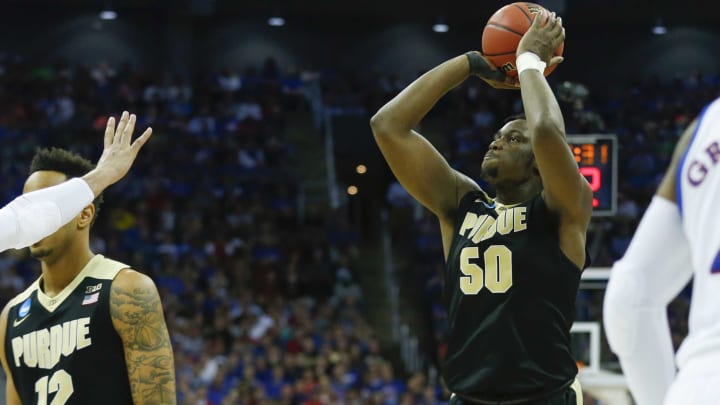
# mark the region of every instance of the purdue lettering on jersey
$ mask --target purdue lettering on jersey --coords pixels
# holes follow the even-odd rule
[[[24,365],[32,368],[37,367],[45,369],[51,369],[57,365],[61,355],[67,357],[77,350],[80,350],[91,345],[92,341],[89,334],[90,317],[65,322],[61,325],[55,325],[50,328],[46,328],[13,338],[11,342],[16,367],[21,367],[21,359]]]
[[[476,243],[492,238],[497,233],[501,235],[506,235],[511,232],[520,232],[527,229],[526,218],[527,207],[513,207],[501,211],[497,218],[486,214],[479,215],[468,211],[459,230],[459,235],[466,237]]]
[[[557,217],[548,210],[540,194],[528,201],[511,206],[503,206],[492,201],[483,192],[470,192],[461,199],[454,223],[454,236],[447,258],[445,278],[445,294],[451,327],[443,373],[449,388],[452,392],[490,401],[511,400],[548,393],[570,383],[578,372],[571,353],[569,332],[574,316],[574,305],[581,272],[560,250]]]
[[[78,405],[82,404],[129,405],[132,401],[122,342],[113,325],[109,310],[109,297],[112,281],[119,271],[129,266],[96,255],[67,287],[55,297],[50,298],[41,291],[40,279],[10,302],[6,330],[5,353],[17,392],[23,404]]]

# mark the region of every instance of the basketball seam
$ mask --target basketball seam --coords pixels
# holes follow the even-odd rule
[[[491,54],[489,53],[485,53],[484,56],[494,57],[497,56],[503,56],[507,55],[514,54],[517,52],[515,51],[508,51],[510,52],[495,53]]]
[[[513,4],[513,6],[519,9],[528,20],[529,23],[532,23],[533,19],[528,15],[524,9],[517,4]]]
[[[492,22],[488,22],[487,26],[491,26],[495,28],[496,28],[512,33],[521,37],[523,36],[523,34],[511,29],[506,27],[502,25],[497,24]]]

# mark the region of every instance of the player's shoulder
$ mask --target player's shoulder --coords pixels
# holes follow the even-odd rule
[[[35,291],[39,289],[39,279],[36,279],[30,286],[10,300],[9,300],[0,313],[0,335],[4,341],[5,331],[10,311],[18,305],[22,305],[20,311],[29,310],[31,303],[30,298]]]
[[[472,200],[477,195],[489,202],[490,198],[475,181],[468,176],[454,169],[455,193],[454,203],[450,206],[441,214],[437,214],[442,224],[452,225],[457,218],[458,213],[467,210],[468,200]]]
[[[8,302],[5,307],[8,310],[26,301],[30,298],[33,293],[39,289],[39,283],[40,279],[38,278],[29,286],[25,290],[14,297],[10,300]]]
[[[492,198],[488,195],[480,185],[468,176],[457,171],[457,190],[458,208],[469,201],[481,200],[488,203],[492,202]]]
[[[685,143],[691,143],[701,129],[710,132],[714,136],[716,129],[720,124],[720,98],[718,98],[705,105],[691,125],[694,126],[693,131],[688,131],[689,133],[687,137],[689,139]],[[680,143],[684,142],[681,138]]]
[[[124,263],[105,257],[100,254],[96,254],[87,265],[87,267],[83,273],[85,277],[90,277],[102,280],[114,280],[122,270],[130,268],[130,266]]]
[[[115,278],[112,280],[111,291],[115,293],[126,294],[135,291],[157,291],[154,281],[149,276],[131,268],[124,268],[118,272]]]
[[[704,109],[703,110],[704,113],[716,114],[720,114],[720,97],[718,97],[706,105]]]
[[[152,279],[148,276],[135,270],[127,268],[119,272],[117,276],[113,281],[111,285],[109,303],[110,301],[110,314],[114,322],[125,320],[128,308],[140,308],[144,310],[151,311],[156,310],[157,306],[161,306],[159,293]]]

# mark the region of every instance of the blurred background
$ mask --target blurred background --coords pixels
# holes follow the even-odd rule
[[[372,138],[368,122],[372,114],[418,75],[449,58],[480,47],[483,24],[506,1],[444,1],[431,4],[405,1],[176,0],[3,0],[0,21],[0,198],[5,204],[21,192],[31,158],[39,146],[69,147],[96,162],[106,118],[128,110],[137,114],[139,129],[151,125],[156,132],[126,179],[106,191],[105,204],[92,233],[93,251],[128,263],[151,276],[160,289],[176,356],[179,404],[444,404],[448,397],[438,370],[445,353],[448,323],[442,299],[443,258],[437,220],[410,198],[389,172]],[[622,255],[665,169],[679,134],[705,104],[720,95],[720,2],[549,0],[538,2],[561,15],[567,31],[564,62],[549,79],[562,104],[568,134],[604,134],[618,141],[612,146],[617,173],[602,183],[612,208],[593,218],[588,237],[594,272],[584,280],[577,302],[577,320],[590,335],[574,334],[577,361],[596,372],[603,369],[616,386],[623,387],[618,365],[598,327],[607,268]],[[504,118],[521,110],[519,92],[494,90],[472,77],[441,100],[418,128],[456,168],[477,179],[482,155]],[[0,255],[0,301],[4,304],[39,275],[39,264],[21,250]],[[668,307],[675,345],[687,334],[688,288]],[[630,403],[601,396],[587,395],[586,404]]]

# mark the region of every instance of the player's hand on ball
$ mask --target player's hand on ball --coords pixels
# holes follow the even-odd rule
[[[562,18],[556,16],[556,13],[552,12],[547,18],[545,23],[543,17],[539,15],[535,17],[530,28],[523,36],[519,43],[516,53],[518,56],[525,52],[531,52],[539,56],[541,60],[551,66],[561,63],[564,57],[558,56],[553,56],[554,51],[564,42],[565,36],[565,30],[562,24]]]
[[[487,83],[492,87],[498,89],[520,89],[519,81],[517,77],[511,77],[507,75],[501,70],[497,68],[481,53],[477,51],[472,51],[468,56],[470,60],[470,72],[478,77]]]

